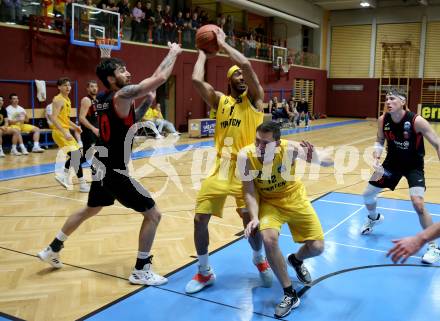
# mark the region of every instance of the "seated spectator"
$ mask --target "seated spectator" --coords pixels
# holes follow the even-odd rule
[[[296,124],[298,127],[301,121],[303,117],[305,121],[305,127],[308,128],[309,116],[308,102],[306,101],[304,97],[302,97],[300,101],[300,102],[297,103],[297,110],[299,114],[299,115],[297,118]]]
[[[162,134],[163,129],[168,132],[175,136],[179,136],[180,134],[181,133],[177,132],[173,124],[170,122],[164,119],[162,114],[161,112],[160,105],[158,102],[156,105],[152,105],[146,112],[143,118],[144,120],[148,121],[153,122],[160,134],[161,132]]]
[[[17,94],[13,93],[9,97],[11,105],[6,108],[8,118],[11,128],[14,128],[24,133],[33,133],[33,145],[32,152],[37,153],[41,153],[45,151],[40,147],[39,143],[40,131],[38,127],[28,124],[29,119],[24,108],[18,105],[19,100]],[[20,148],[23,154],[28,154],[24,144],[20,144]],[[12,148],[16,149],[15,144]]]
[[[194,43],[192,36],[192,23],[191,14],[188,10],[185,14],[183,21],[184,21],[183,28],[183,33],[182,37],[183,47],[188,48],[189,48],[193,47],[193,43]]]
[[[12,135],[12,141],[13,147],[11,150],[11,155],[18,156],[23,154],[18,152],[16,148],[17,142],[22,146],[23,145],[23,141],[19,130],[9,127],[9,124],[7,116],[7,112],[5,108],[3,108],[4,100],[3,96],[0,96],[0,158],[5,156],[2,146],[3,141],[2,140],[2,135]],[[28,154],[27,150],[24,148],[26,154]]]
[[[283,120],[287,120],[290,119],[290,115],[288,114],[292,114],[289,111],[289,107],[285,99],[283,99],[281,104],[278,106],[279,105],[275,104],[272,109],[273,120],[274,120],[282,122]]]
[[[48,126],[50,129],[54,129],[54,126],[52,118],[53,109],[52,108],[52,103],[46,106],[45,115]],[[83,146],[83,144],[81,140],[81,134],[76,131],[72,130],[70,130],[73,134],[75,138],[75,139],[80,147],[81,149]]]

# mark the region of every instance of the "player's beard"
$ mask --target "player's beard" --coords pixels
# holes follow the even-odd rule
[[[128,78],[124,81],[120,79],[116,78],[116,86],[121,89],[122,88],[130,84],[130,79]]]

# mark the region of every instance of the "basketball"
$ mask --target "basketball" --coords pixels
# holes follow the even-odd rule
[[[217,25],[209,24],[203,26],[199,28],[196,34],[196,45],[198,49],[202,50],[207,53],[210,54],[218,52],[219,48],[218,45],[215,31],[219,28]]]

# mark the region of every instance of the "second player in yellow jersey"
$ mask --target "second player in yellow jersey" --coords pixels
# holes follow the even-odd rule
[[[269,121],[257,126],[255,142],[243,149],[239,156],[238,162],[244,190],[246,203],[252,219],[245,229],[245,236],[250,237],[258,227],[262,235],[268,261],[284,290],[284,297],[280,304],[275,307],[275,317],[281,318],[289,314],[291,310],[299,305],[300,300],[292,287],[292,283],[287,273],[287,267],[278,244],[278,240],[282,224],[287,223],[296,242],[304,243],[296,253],[288,254],[286,260],[295,270],[299,280],[305,284],[310,284],[312,280],[309,272],[303,263],[304,259],[320,255],[324,248],[324,235],[317,215],[308,199],[303,183],[295,178],[295,169],[296,159],[301,158],[308,162],[318,163],[322,166],[329,166],[334,163],[330,158],[315,151],[312,145],[308,143],[301,144],[294,142],[280,139],[281,134],[279,124]]]

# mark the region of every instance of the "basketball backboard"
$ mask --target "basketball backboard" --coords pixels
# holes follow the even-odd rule
[[[120,15],[119,13],[74,3],[72,5],[72,19],[70,35],[70,39],[71,43],[80,46],[97,47],[96,43],[96,39],[109,39],[110,43],[114,43],[114,45],[108,45],[113,50],[119,50],[121,46],[120,31]]]
[[[273,68],[278,70],[278,69],[282,68],[283,65],[286,64],[287,60],[287,56],[288,52],[287,48],[278,46],[272,46],[272,58]]]

